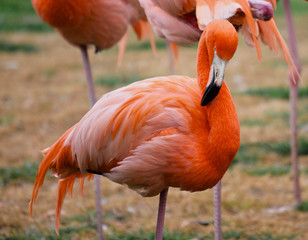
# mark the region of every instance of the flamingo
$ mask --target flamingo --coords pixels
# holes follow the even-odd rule
[[[295,77],[300,77],[293,62],[287,46],[284,40],[280,34],[273,18],[274,13],[273,8],[276,8],[276,0],[139,0],[141,5],[144,9],[148,19],[157,35],[172,41],[177,44],[191,44],[199,40],[202,31],[209,23],[215,19],[225,19],[231,22],[238,31],[241,32],[247,45],[256,49],[258,59],[261,60],[261,52],[259,39],[278,55],[278,43],[283,53],[284,58],[287,63],[290,70],[292,79],[295,81]],[[221,238],[220,211],[221,205],[220,201],[221,197],[221,184],[219,183],[214,189],[214,197],[215,207],[214,211],[215,239],[220,240]],[[291,71],[292,67],[296,71]]]
[[[226,64],[232,57],[237,48],[238,36],[234,27],[227,20],[214,20],[205,28],[199,42],[197,58],[197,79],[183,76],[156,77],[133,83],[104,95],[97,102],[82,119],[68,130],[50,147],[43,151],[45,156],[39,167],[32,194],[30,205],[30,211],[32,216],[32,207],[37,197],[38,192],[43,183],[47,170],[51,168],[51,173],[58,178],[58,187],[56,211],[56,231],[58,232],[61,209],[66,193],[71,193],[75,179],[79,177],[82,187],[85,178],[92,178],[94,174],[101,175],[117,183],[126,185],[145,197],[151,197],[160,194],[156,233],[156,240],[162,240],[164,217],[168,188],[173,187],[192,192],[205,190],[214,186],[221,179],[231,163],[240,146],[240,127],[235,107],[230,93],[224,81],[224,71]]]
[[[255,48],[257,52],[259,61],[262,57],[259,41],[259,39],[277,54],[279,45],[290,70],[294,65],[287,46],[279,31],[276,26],[274,19],[272,18],[274,13],[273,8],[276,8],[276,0],[138,0],[144,9],[148,20],[156,33],[160,37],[165,38],[176,44],[192,44],[198,41],[203,30],[207,24],[215,19],[225,19],[231,22],[238,31],[242,34],[247,45]]]
[[[32,0],[32,4],[37,13],[42,19],[45,22],[53,27],[71,44],[80,48],[87,82],[90,106],[94,105],[96,101],[94,86],[90,64],[87,49],[88,45],[95,45],[97,52],[111,47],[123,39],[119,44],[119,52],[118,65],[120,65],[123,57],[125,46],[125,39],[127,35],[127,28],[131,23],[139,39],[147,33],[151,33],[147,24],[143,9],[140,6],[138,0],[97,0],[93,1],[87,0]],[[97,215],[97,226],[99,239],[103,239],[102,224],[102,213],[100,202],[100,184],[99,177],[95,176],[95,192]],[[151,41],[152,45],[153,48],[153,41]]]

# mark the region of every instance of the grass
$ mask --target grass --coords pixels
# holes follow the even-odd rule
[[[37,47],[32,44],[26,43],[20,43],[18,44],[5,41],[0,41],[0,52],[5,52],[14,53],[19,52],[30,53],[34,53],[38,51]]]
[[[297,16],[302,16],[306,14],[308,10],[308,4],[304,1],[292,0],[294,1],[290,1],[291,6],[292,14],[294,17]],[[275,11],[275,15],[280,17],[284,16],[283,3],[282,3],[283,1],[279,0],[281,1],[277,1],[277,10]]]
[[[155,236],[155,232],[151,232],[140,229],[139,231],[135,232],[131,232],[124,234],[116,234],[112,235],[107,239],[112,240],[154,240]],[[166,229],[165,230],[163,235],[163,239],[168,240],[182,240],[193,239],[195,236],[195,234],[184,233],[178,232],[171,232]]]
[[[151,49],[151,46],[149,41],[145,41],[141,42],[136,42],[129,44],[128,43],[127,50],[130,51],[142,51]],[[166,42],[164,40],[160,39],[155,41],[156,47],[158,49],[166,49]]]
[[[108,76],[102,76],[98,77],[95,81],[95,84],[110,88],[115,88],[121,86],[127,85],[136,81],[140,81],[140,77],[136,76],[137,77],[129,76],[122,76],[110,75]]]
[[[285,166],[271,165],[273,166],[265,167],[255,167],[250,169],[246,169],[245,172],[249,175],[254,176],[258,176],[269,175],[275,177],[276,177],[288,174],[291,172],[291,167],[289,166]]]
[[[261,156],[260,156],[259,152],[250,145],[248,144],[241,144],[241,145],[231,165],[231,167],[237,164],[252,165],[256,164],[260,159]]]
[[[2,125],[6,125],[11,123],[13,121],[13,117],[7,117],[1,118],[0,116],[0,127]]]
[[[17,31],[40,32],[49,31],[53,29],[46,24],[42,22],[42,21],[36,14],[31,4],[31,1],[13,0],[1,0],[0,17],[0,32],[11,31]]]
[[[269,153],[275,153],[281,156],[285,156],[290,155],[291,150],[289,141],[283,141],[281,142],[268,142],[246,143],[241,143],[239,150],[234,159],[231,166],[234,166],[235,164],[252,165],[256,164],[258,162]],[[300,138],[298,141],[298,152],[299,156],[308,155],[308,139],[304,138]],[[260,175],[264,171],[268,171],[275,175],[275,169],[269,170],[260,170]],[[277,168],[277,175],[279,171],[283,171],[282,169],[278,170]]]
[[[27,162],[23,165],[18,167],[14,167],[0,168],[0,187],[8,184],[13,181],[18,180],[33,182],[34,182],[36,175],[38,167],[38,163],[33,163]]]
[[[308,212],[308,202],[305,201],[303,202],[298,206],[297,205],[296,210],[300,211],[301,212]]]
[[[289,88],[283,87],[269,87],[267,88],[261,88],[253,89],[249,89],[244,92],[244,94],[265,98],[282,99],[289,99]],[[307,98],[308,96],[308,87],[301,87],[303,88],[299,88],[299,98]]]
[[[82,239],[83,234],[84,235],[92,229],[97,227],[93,226],[93,227],[86,225],[83,226],[78,227],[74,227],[60,228],[59,231],[59,236],[56,234],[54,230],[47,229],[41,230],[43,231],[38,231],[35,229],[28,229],[23,233],[18,232],[16,231],[11,233],[10,236],[0,236],[0,240],[35,240],[39,239],[52,240],[63,240],[78,239]]]
[[[0,236],[0,240],[33,240],[37,239],[56,240],[77,239],[81,239],[85,232],[93,230],[94,226],[85,225],[80,227],[69,227],[60,229],[60,233],[58,237],[53,230],[48,230],[38,231],[34,229],[29,229],[22,234],[17,232],[14,233],[10,236]],[[284,236],[277,236],[272,233],[267,232],[263,232],[255,234],[248,234],[244,232],[240,231],[231,230],[229,231],[223,232],[223,239],[242,240],[291,240],[298,236],[296,234]],[[106,240],[154,240],[155,233],[146,230],[140,229],[134,232],[122,233],[118,233],[109,234],[106,238]],[[163,240],[190,240],[194,239],[203,240],[214,240],[213,234],[203,235],[192,233],[172,232],[165,228],[163,236]],[[77,235],[81,233],[83,235]]]
[[[263,119],[244,119],[240,120],[240,125],[243,126],[265,126],[266,123],[265,122]]]

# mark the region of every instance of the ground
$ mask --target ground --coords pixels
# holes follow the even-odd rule
[[[52,177],[47,177],[34,206],[33,218],[29,214],[29,202],[38,165],[42,158],[40,151],[51,144],[67,129],[78,121],[87,111],[89,107],[85,78],[79,50],[65,42],[58,33],[49,29],[40,31],[15,31],[0,28],[0,194],[0,239],[93,239],[96,235],[94,189],[93,181],[86,182],[84,195],[80,196],[77,182],[72,198],[67,197],[63,206],[59,238],[54,231],[54,212],[56,201],[57,180]],[[222,203],[223,229],[224,239],[308,239],[308,207],[304,204],[300,210],[287,209],[293,202],[293,184],[291,174],[288,120],[289,116],[288,89],[288,69],[281,56],[276,56],[264,46],[262,62],[258,62],[255,51],[247,47],[240,38],[239,48],[227,67],[225,81],[231,90],[241,124],[241,147],[231,167],[223,178]],[[154,76],[168,75],[168,58],[163,40],[157,39],[158,47],[158,55],[154,56],[147,42],[138,43],[131,33],[128,47],[121,67],[116,67],[117,49],[113,48],[98,54],[94,54],[94,48],[90,48],[90,58],[98,96],[130,82]],[[102,178],[102,204],[104,216],[104,228],[107,239],[152,239],[155,227],[158,198],[143,198],[133,191]],[[181,192],[177,189],[171,189],[168,199],[165,224],[166,232],[165,239],[213,239],[213,190],[196,193]],[[299,52],[303,68],[298,109],[298,137],[299,141],[302,196],[304,200],[308,201],[308,91],[307,86],[308,46],[307,17],[298,10],[295,14],[295,22]],[[196,46],[191,47],[180,47],[179,60],[175,73],[181,75],[196,76]],[[281,34],[286,35],[285,23],[282,14],[276,18]]]

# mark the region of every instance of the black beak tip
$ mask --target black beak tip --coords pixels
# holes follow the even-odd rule
[[[201,101],[201,106],[205,106],[209,103],[216,97],[219,92],[221,88],[221,86],[217,86],[214,82],[211,82],[211,83],[206,89]]]

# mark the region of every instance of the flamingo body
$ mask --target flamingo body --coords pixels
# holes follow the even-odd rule
[[[46,152],[42,165],[52,169],[52,173],[61,179],[80,173],[86,176],[88,171],[99,173],[116,182],[127,185],[144,196],[153,196],[158,194],[165,188],[169,186],[189,191],[200,191],[214,186],[223,175],[229,166],[239,147],[239,124],[236,112],[227,87],[223,85],[221,92],[215,99],[215,105],[221,105],[221,108],[201,107],[200,102],[202,92],[196,79],[180,76],[170,76],[144,80],[114,91],[103,96],[85,116]],[[39,171],[38,178],[44,173]]]
[[[110,48],[120,40],[126,32],[129,24],[135,24],[141,19],[145,19],[144,13],[139,5],[136,1],[108,0],[32,0],[32,3],[39,16],[47,23],[57,29],[64,38],[73,45],[80,46],[93,44],[100,50]]]
[[[223,83],[224,69],[226,62],[231,59],[236,49],[238,40],[236,31],[230,23],[224,20],[217,20],[209,24],[200,41],[198,49],[197,69],[198,79],[181,76],[157,77],[137,82],[111,92],[103,96],[78,123],[71,128],[55,143],[43,152],[45,156],[39,168],[33,191],[30,205],[31,209],[48,169],[58,178],[58,195],[56,211],[56,230],[58,226],[61,207],[66,193],[72,191],[74,180],[79,177],[82,185],[85,177],[91,178],[93,173],[102,175],[117,183],[124,184],[146,197],[154,196],[165,191],[169,186],[192,192],[205,190],[214,186],[223,176],[239,148],[240,140],[239,123],[234,104],[227,86]],[[211,91],[218,88],[221,90],[213,95]]]

